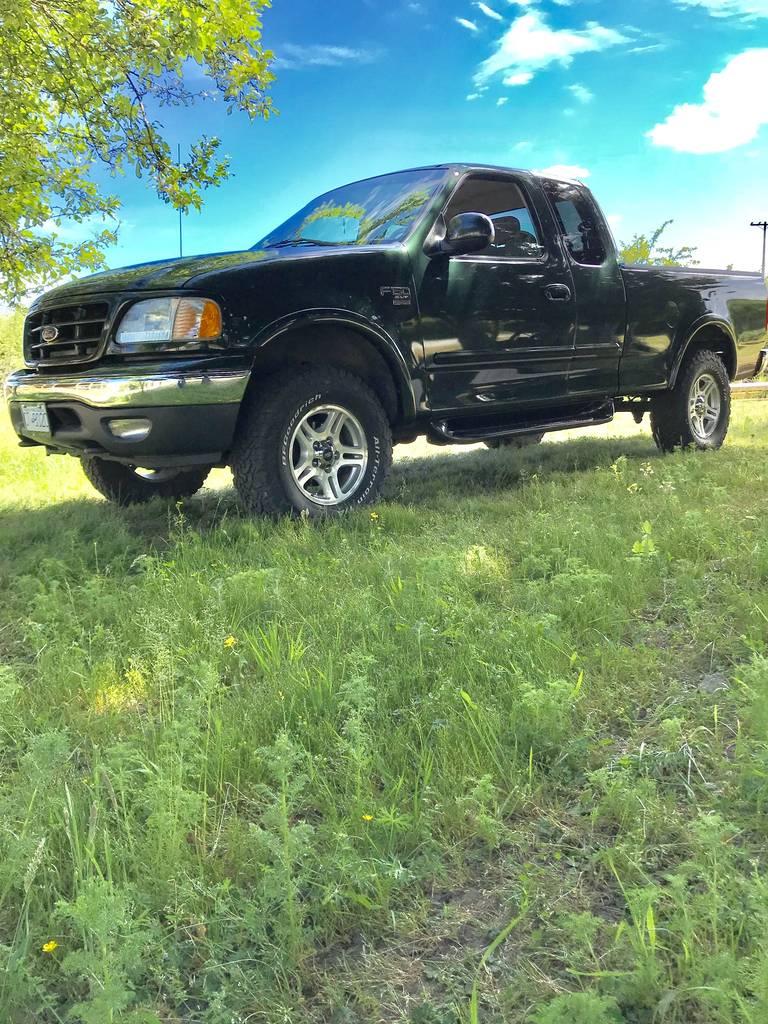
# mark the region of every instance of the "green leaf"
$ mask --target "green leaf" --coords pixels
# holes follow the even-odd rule
[[[142,0],[141,4],[26,0],[0,1],[0,94],[4,116],[0,120],[0,226],[0,302],[17,305],[32,290],[40,290],[64,275],[96,270],[105,264],[105,250],[114,242],[119,200],[96,183],[96,172],[105,168],[114,176],[133,171],[165,202],[182,211],[201,208],[204,191],[221,183],[228,175],[228,161],[219,155],[219,139],[194,139],[185,158],[177,167],[161,123],[149,112],[161,106],[188,106],[200,99],[183,81],[185,62],[194,59],[232,109],[266,119],[273,111],[270,95],[272,53],[261,46],[261,16],[270,0],[235,3],[216,0]]]

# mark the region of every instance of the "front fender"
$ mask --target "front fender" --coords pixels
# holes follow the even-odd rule
[[[416,400],[413,377],[402,350],[389,332],[378,322],[353,311],[335,308],[314,308],[296,311],[281,317],[260,329],[253,340],[252,346],[254,351],[266,349],[291,332],[302,330],[318,325],[337,326],[356,333],[372,344],[391,370],[394,384],[399,396],[405,420],[416,416]]]

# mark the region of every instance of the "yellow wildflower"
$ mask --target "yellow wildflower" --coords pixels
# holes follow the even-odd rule
[[[50,940],[42,946],[42,951],[45,953],[52,953],[58,948],[58,944],[56,940]]]
[[[371,822],[373,819],[373,815],[369,814],[363,814],[361,819],[365,822]]]
[[[228,649],[232,649],[237,643],[237,639],[233,635],[229,635],[224,641],[224,647]]]
[[[375,510],[370,512],[370,517],[371,521],[375,522],[379,520],[379,513]]]

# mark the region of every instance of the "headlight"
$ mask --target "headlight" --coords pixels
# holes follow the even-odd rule
[[[210,299],[178,297],[162,297],[137,302],[128,309],[120,322],[116,337],[117,344],[127,348],[138,345],[208,341],[218,339],[222,331],[222,317],[218,304]]]

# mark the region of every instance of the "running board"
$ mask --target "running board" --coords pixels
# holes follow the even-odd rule
[[[748,381],[744,382],[731,383],[731,396],[733,400],[759,400],[768,399],[768,381]]]
[[[584,409],[579,414],[567,416],[562,415],[555,419],[548,420],[544,419],[502,423],[497,421],[486,426],[478,423],[464,425],[461,420],[440,420],[432,421],[429,426],[428,439],[438,444],[475,443],[502,438],[522,436],[597,425],[609,422],[614,418],[614,405],[612,401]]]

